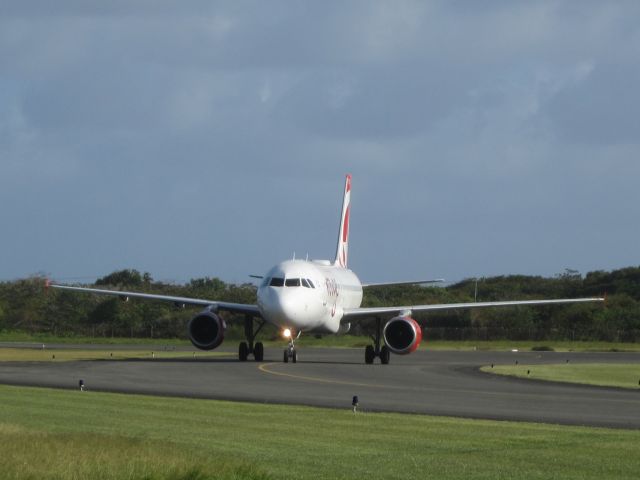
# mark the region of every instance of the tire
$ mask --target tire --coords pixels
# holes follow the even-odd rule
[[[239,345],[239,360],[242,361],[246,361],[248,357],[249,351],[248,346],[246,342],[241,342]]]
[[[283,359],[284,363],[288,363],[289,359],[288,353],[285,349],[284,353],[284,357]]]
[[[264,355],[264,348],[262,343],[260,342],[259,342],[255,344],[254,349],[254,359],[259,362],[263,361]]]
[[[297,353],[294,349],[292,356],[292,361],[293,363],[297,363]]]
[[[365,349],[365,363],[368,364],[373,364],[373,363],[375,356],[375,351],[373,345],[367,345]]]
[[[390,352],[389,348],[385,345],[381,349],[380,355],[381,363],[385,365],[389,363],[390,359]]]

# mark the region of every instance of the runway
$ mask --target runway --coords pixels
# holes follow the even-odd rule
[[[640,425],[640,390],[627,390],[514,379],[478,372],[482,365],[519,363],[523,364],[585,362],[640,363],[640,353],[476,352],[449,352],[422,350],[407,356],[393,356],[389,365],[364,365],[362,349],[325,349],[309,348],[299,350],[299,363],[281,363],[282,349],[266,349],[264,362],[238,362],[232,349],[227,349],[229,356],[213,359],[161,360],[50,362],[18,362],[0,363],[0,383],[7,384],[77,389],[79,379],[83,379],[88,391],[102,391],[216,399],[265,403],[295,404],[350,409],[353,395],[359,396],[360,411],[386,411],[462,417],[638,429]]]

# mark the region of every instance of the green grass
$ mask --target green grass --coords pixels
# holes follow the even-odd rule
[[[172,441],[150,441],[118,435],[87,433],[54,433],[20,427],[13,424],[0,424],[0,447],[3,453],[0,463],[3,479],[94,479],[197,480],[211,478],[233,479],[237,478],[260,479],[268,478],[260,468],[243,461],[236,461],[231,457],[215,462],[197,450],[191,452],[183,448],[177,448]]]
[[[482,371],[498,374],[541,380],[565,382],[638,389],[640,388],[640,364],[585,364],[563,363],[565,364],[541,365],[496,365],[493,369],[489,366],[481,367]]]
[[[287,478],[298,479],[333,478],[534,479],[562,478],[567,479],[635,479],[640,468],[640,431],[471,420],[398,414],[351,413],[348,402],[342,411],[298,406],[280,406],[17,387],[0,386],[0,470],[2,478],[75,479],[130,479]],[[361,406],[366,409],[366,399],[361,399]]]
[[[508,351],[515,349],[522,351],[544,350],[563,351],[617,351],[640,352],[640,343],[603,342],[557,341],[523,341],[501,340],[480,341],[476,340],[462,341],[436,340],[431,342],[427,337],[421,344],[420,348],[424,350],[436,350],[443,351],[447,350],[472,351],[476,350],[499,351]],[[348,335],[336,336],[328,335],[319,339],[309,336],[302,336],[296,344],[309,347],[328,347],[363,348],[372,342],[368,336],[356,336]],[[274,345],[279,345],[283,342],[269,342]]]
[[[49,334],[32,333],[17,331],[10,331],[4,330],[0,332],[0,342],[11,342],[47,344],[89,344],[120,345],[192,345],[188,339],[180,339],[174,338],[170,339],[154,338],[108,337],[96,337],[76,335],[62,336],[56,336]]]
[[[0,348],[0,362],[5,361],[52,361],[105,360],[146,359],[181,359],[179,358],[192,359],[194,356],[194,352],[184,351],[168,351],[149,348],[148,349],[122,350],[103,348],[105,349],[92,349],[88,350],[78,349],[57,349],[53,350],[43,349],[5,348]],[[228,352],[206,351],[202,351],[198,350],[195,354],[197,359],[207,358],[231,356],[235,358],[236,354]]]
[[[433,341],[431,342],[427,340],[422,343],[421,348],[436,350],[479,350],[508,351],[514,349],[521,351],[533,351],[541,347],[555,351],[596,352],[607,352],[611,351],[622,352],[640,352],[640,343],[605,342],[595,341],[521,341],[503,340],[481,341]]]
[[[558,351],[617,351],[640,352],[640,343],[605,342],[593,341],[586,342],[578,341],[522,341],[500,340],[480,341],[476,340],[460,341],[438,340],[432,341],[428,339],[428,329],[425,329],[427,338],[423,341],[420,348],[430,350],[491,350],[495,351],[517,349],[521,351],[530,351],[536,348],[543,347]],[[83,344],[106,345],[137,345],[162,346],[166,345],[187,346],[192,344],[188,339],[177,339],[114,337],[58,336],[47,334],[30,334],[26,332],[0,330],[0,342],[18,342],[43,344]],[[320,338],[316,338],[312,335],[303,335],[296,343],[302,347],[363,348],[372,342],[369,336],[343,335],[326,335]],[[280,346],[286,344],[285,340],[270,335],[258,339],[268,346]],[[243,339],[232,335],[227,338],[226,342],[235,345]]]

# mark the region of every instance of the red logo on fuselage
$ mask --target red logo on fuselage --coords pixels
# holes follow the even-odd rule
[[[331,278],[325,278],[325,283],[328,295],[331,297],[338,297],[339,293],[339,290],[338,285],[335,279]]]

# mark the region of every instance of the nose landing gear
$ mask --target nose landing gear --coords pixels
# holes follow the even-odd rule
[[[297,362],[297,353],[294,346],[293,346],[291,342],[285,350],[284,349],[284,354],[283,359],[284,363],[288,363],[290,358],[293,364]]]
[[[289,342],[287,347],[284,351],[283,359],[284,363],[288,363],[290,358],[293,364],[297,362],[297,352],[295,348],[294,339],[290,331],[287,330],[286,329],[285,334],[289,339]],[[300,337],[300,332],[299,332],[296,338]],[[288,331],[288,335],[286,335],[287,331]]]

